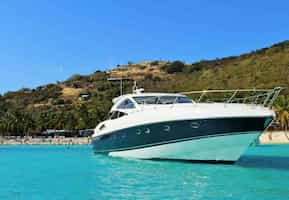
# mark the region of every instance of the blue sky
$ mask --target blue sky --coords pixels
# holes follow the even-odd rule
[[[0,93],[25,87],[35,87],[39,85],[64,80],[76,73],[88,74],[99,69],[104,70],[129,61],[136,62],[146,60],[180,60],[188,62],[240,54],[289,39],[289,1],[244,0],[240,1],[218,0],[177,0],[173,1],[167,0],[146,0],[140,1],[132,0],[78,1],[60,0],[22,1],[22,0],[0,1]]]

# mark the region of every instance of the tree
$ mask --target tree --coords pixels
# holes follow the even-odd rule
[[[281,128],[285,131],[285,135],[289,141],[289,138],[287,134],[287,133],[289,126],[289,99],[287,95],[287,97],[283,95],[279,97],[276,103],[275,109],[276,109],[277,116],[277,120],[280,124]]]
[[[89,117],[88,110],[85,104],[81,104],[80,107],[77,108],[77,118],[78,120],[77,127],[75,128],[80,129],[86,129],[88,127],[89,121]]]
[[[183,62],[179,61],[175,61],[172,63],[170,63],[166,65],[161,69],[165,70],[167,73],[171,74],[179,72],[183,72],[183,71],[185,68],[185,64]]]
[[[77,125],[77,119],[72,111],[68,112],[67,111],[64,115],[65,122],[64,127],[65,130],[75,130]]]

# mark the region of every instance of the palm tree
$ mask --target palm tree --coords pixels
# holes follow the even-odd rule
[[[3,116],[0,115],[0,132],[1,136],[3,136],[8,133],[6,131],[7,129],[7,124],[3,117]]]
[[[11,115],[10,117],[9,112],[0,111],[1,117],[0,115],[0,120],[1,126],[0,126],[2,134],[5,135],[10,135],[11,125],[12,121],[11,123]]]
[[[285,132],[284,133],[287,139],[289,140],[287,133],[289,126],[289,100],[288,96],[285,96],[283,95],[279,97],[276,103],[275,109],[277,114],[277,120],[279,123],[281,127]]]
[[[15,132],[17,136],[18,130],[18,120],[16,116],[9,111],[7,111],[5,115],[5,120],[7,124],[7,132],[9,136],[12,131],[12,134],[15,134]]]

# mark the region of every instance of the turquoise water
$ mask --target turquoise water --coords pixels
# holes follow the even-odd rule
[[[263,199],[289,199],[289,145],[278,146],[265,146],[251,147],[237,165],[219,165],[150,161],[113,158],[93,154],[90,146],[74,146],[69,148],[62,146],[0,146],[0,200],[87,200],[110,199]]]

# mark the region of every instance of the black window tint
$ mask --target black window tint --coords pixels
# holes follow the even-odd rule
[[[158,97],[154,96],[141,96],[143,97],[139,96],[141,97],[133,97],[134,100],[139,104],[156,104],[158,100]]]
[[[118,112],[118,118],[122,117],[123,116],[128,115],[126,113],[122,112]]]
[[[178,97],[177,102],[178,103],[192,103],[192,100],[187,97]]]
[[[127,115],[127,113],[116,111],[114,111],[110,113],[109,118],[110,119],[112,120],[115,119],[122,117],[126,115]]]
[[[118,112],[116,111],[112,112],[110,115],[110,119],[114,119],[118,118]]]
[[[127,99],[125,100],[116,108],[121,109],[130,109],[135,108],[135,106],[133,102],[131,100]]]
[[[167,104],[184,103],[192,103],[192,100],[185,96],[174,96],[164,95],[162,96],[145,96],[133,97],[134,100],[139,104]]]
[[[158,104],[171,104],[176,103],[177,97],[175,96],[161,96],[158,101]]]

